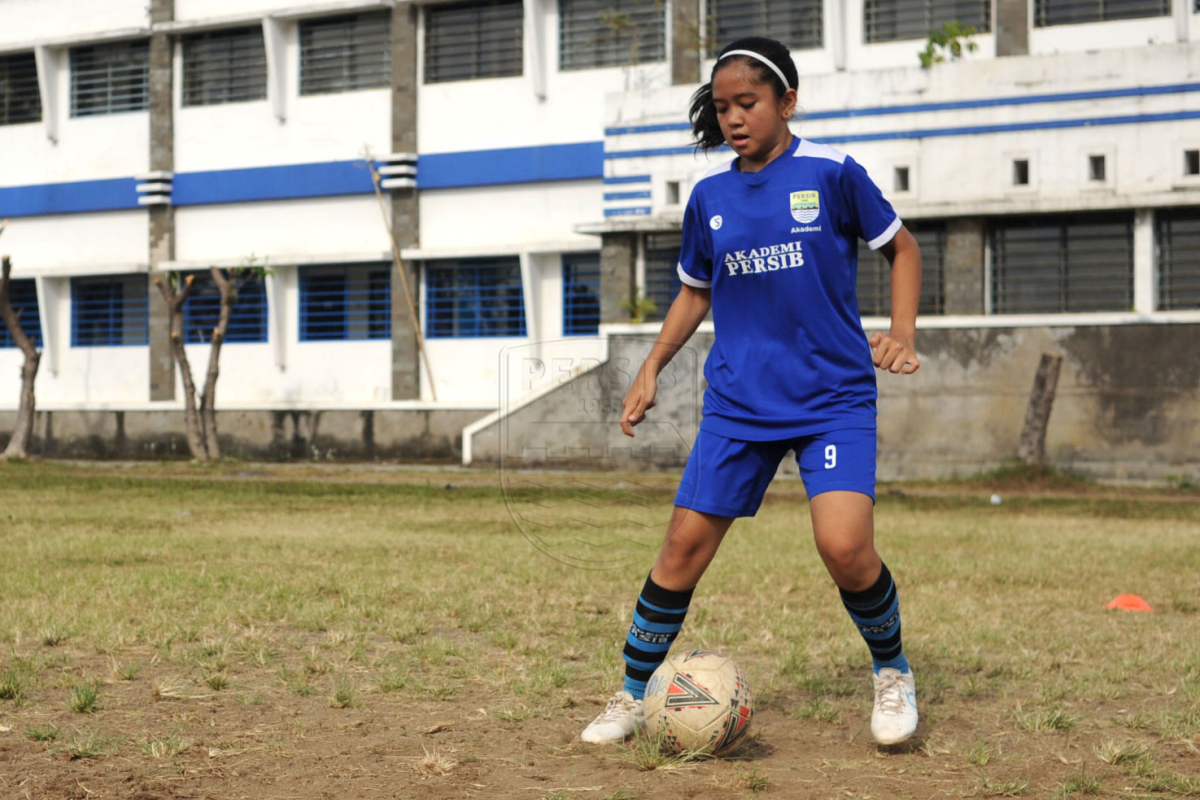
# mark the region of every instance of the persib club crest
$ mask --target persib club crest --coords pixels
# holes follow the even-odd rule
[[[820,208],[819,192],[814,190],[792,192],[790,196],[790,206],[791,214],[796,221],[805,224],[813,222],[819,214]]]

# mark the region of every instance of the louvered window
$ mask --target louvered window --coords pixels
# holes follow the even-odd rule
[[[493,2],[428,6],[425,12],[425,82],[430,83],[500,77],[518,76],[522,74],[523,42],[523,8],[521,0],[493,0]]]
[[[183,105],[190,106],[219,104],[266,99],[267,95],[267,68],[262,28],[255,26],[242,28],[211,31],[188,36],[183,39]]]
[[[32,279],[10,280],[8,292],[10,305],[16,315],[23,331],[36,347],[42,347],[42,340],[40,318],[36,287],[36,282]],[[0,319],[0,349],[17,347],[7,326]]]
[[[711,38],[710,56],[715,57],[717,51],[727,43],[743,37],[761,35],[767,31],[791,50],[818,48],[823,46],[823,0],[716,0],[709,4],[714,34]]]
[[[228,343],[261,343],[267,341],[267,308],[264,279],[260,277],[252,276],[242,281],[235,276],[236,300],[232,308],[228,327],[224,341]],[[220,311],[220,292],[208,270],[194,273],[184,273],[181,278],[189,274],[193,275],[193,285],[183,309],[184,338],[188,344],[211,343],[213,331],[218,324]]]
[[[90,278],[74,278],[71,282],[71,347],[146,345],[148,340],[148,279],[144,274]]]
[[[991,221],[989,233],[992,257],[992,305],[994,313],[1040,313],[1130,310],[1133,297],[1133,213],[1122,212],[1105,214],[1000,218]]]
[[[924,221],[907,226],[919,245],[922,259],[922,277],[918,313],[922,315],[939,315],[944,313],[944,267],[946,234],[944,222]],[[857,295],[860,315],[891,317],[891,265],[879,251],[873,251],[860,239],[858,247]]]
[[[35,55],[31,52],[0,56],[0,125],[6,125],[41,121],[41,105]]]
[[[1171,0],[1035,0],[1035,23],[1037,27],[1171,15]]]
[[[665,60],[665,3],[660,0],[559,0],[560,30],[560,69],[569,70],[628,65]]]
[[[70,49],[71,79],[71,116],[77,117],[143,110],[148,107],[149,62],[149,44],[146,40],[74,48]]]
[[[598,253],[565,254],[562,261],[563,273],[563,335],[597,335],[600,318],[600,257]]]
[[[392,79],[391,63],[390,15],[386,13],[372,13],[302,21],[299,27],[301,55],[300,94],[305,95],[345,92],[362,89],[389,87]]]
[[[977,32],[990,31],[991,0],[865,0],[865,37],[867,42],[879,42],[910,39],[925,39],[930,32],[940,29],[943,24],[957,21],[961,24],[974,27]]]
[[[391,297],[390,268],[372,265],[307,267],[300,270],[300,341],[390,339]]]
[[[680,234],[647,234],[645,238],[643,257],[644,265],[644,296],[655,304],[656,310],[646,315],[646,321],[656,321],[663,320],[682,286],[678,273],[681,238]]]
[[[468,259],[426,262],[426,334],[429,338],[470,337],[514,337],[526,335],[525,313],[519,259],[513,258]]]
[[[1159,285],[1159,308],[1163,310],[1190,309],[1200,309],[1200,208],[1193,207],[1157,211],[1157,238]]]

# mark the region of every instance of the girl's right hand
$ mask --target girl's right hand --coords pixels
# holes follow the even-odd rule
[[[644,367],[639,371],[626,395],[623,400],[623,407],[619,424],[625,435],[633,437],[632,427],[645,420],[645,412],[656,406],[655,398],[657,389],[657,378],[648,374]]]

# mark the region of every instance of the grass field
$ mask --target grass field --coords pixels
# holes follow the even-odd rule
[[[668,798],[1200,797],[1200,493],[1120,490],[1054,479],[1029,482],[1016,477],[883,488],[877,510],[878,545],[900,583],[907,651],[917,676],[923,722],[914,741],[881,749],[869,739],[869,659],[813,549],[804,495],[797,481],[777,481],[757,519],[738,522],[698,591],[678,646],[717,649],[735,657],[752,683],[758,707],[749,742],[730,759],[673,763],[642,742],[597,749],[576,738],[621,680],[620,646],[652,555],[602,572],[568,567],[534,548],[512,522],[496,473],[225,465],[209,468],[176,465],[91,466],[19,462],[0,469],[0,798],[521,798],[528,800]],[[1141,594],[1155,607],[1152,613],[1108,612],[1103,604],[1123,591]],[[591,491],[614,512],[626,496],[616,488]],[[663,490],[658,507],[665,523],[671,494]],[[568,504],[575,495],[565,487],[550,494]],[[590,480],[611,487],[621,475]],[[542,475],[545,486],[570,476]]]

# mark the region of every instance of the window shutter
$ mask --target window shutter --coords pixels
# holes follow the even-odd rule
[[[71,347],[147,345],[148,341],[148,278],[143,274],[89,278],[73,278],[71,282],[72,304],[71,329]]]
[[[992,221],[990,233],[992,252],[992,300],[994,313],[1046,313],[1100,311],[1127,311],[1132,307],[1133,279],[1133,214],[1128,212],[1114,214],[1003,218]]]
[[[627,65],[665,60],[665,3],[660,0],[560,0],[560,69],[571,70]]]
[[[919,245],[922,258],[922,278],[918,314],[923,315],[944,315],[944,269],[946,236],[945,225],[942,221],[924,220],[907,226]],[[857,295],[860,314],[864,316],[876,316],[889,317],[891,313],[891,267],[886,258],[878,251],[872,251],[863,240],[858,241],[858,254]]]
[[[146,40],[73,48],[70,51],[71,75],[71,117],[77,117],[117,113],[142,110],[148,108],[149,56],[149,44]]]
[[[362,89],[389,87],[392,79],[391,58],[390,14],[374,13],[311,20],[300,23],[301,72],[299,93],[306,95],[345,92]]]
[[[1171,15],[1171,0],[1035,0],[1035,23],[1037,27]]]
[[[1157,211],[1157,232],[1159,283],[1159,308],[1163,310],[1192,309],[1200,308],[1200,210],[1195,207]]]
[[[487,78],[518,76],[523,73],[523,6],[520,0],[497,0],[489,3],[472,3],[427,7],[425,14],[425,82],[430,83]]]
[[[0,56],[0,125],[5,125],[38,122],[42,117],[35,55],[30,52],[4,56]]]
[[[911,39],[925,39],[930,32],[940,29],[942,25],[956,20],[964,25],[971,26],[978,32],[990,31],[991,3],[987,0],[866,0],[864,9],[865,19],[865,37],[867,42],[876,42]]]
[[[307,266],[300,270],[300,341],[361,340],[390,338],[391,302],[390,268],[374,265]]]
[[[262,29],[258,27],[240,28],[205,32],[185,37],[183,41],[183,105],[192,106],[259,100],[267,98],[267,68]]]
[[[710,55],[714,57],[722,46],[741,37],[760,35],[765,31],[792,50],[819,48],[823,46],[823,3],[819,0],[717,0],[710,6],[714,19],[715,34],[711,38]]]
[[[426,336],[430,338],[469,337],[502,337],[526,335],[525,313],[519,259],[510,258],[432,261],[426,263]]]
[[[9,280],[9,301],[23,331],[36,347],[43,347],[40,318],[36,287],[36,282],[32,279]],[[0,324],[0,349],[17,347],[6,325]]]
[[[578,253],[563,255],[563,335],[597,335],[600,319],[600,253]]]

